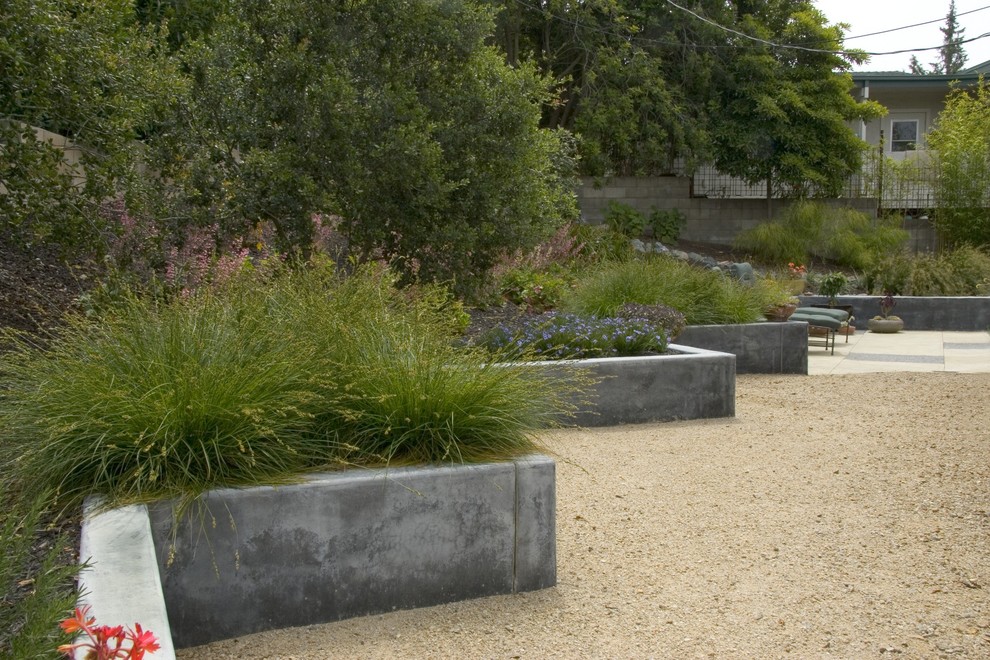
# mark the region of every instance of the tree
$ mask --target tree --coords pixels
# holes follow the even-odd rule
[[[955,4],[954,0],[950,0],[950,5],[945,26],[939,28],[943,35],[943,44],[939,51],[939,60],[930,64],[930,70],[926,70],[920,63],[916,56],[912,55],[910,61],[910,73],[918,75],[951,75],[962,69],[968,59],[962,46],[965,29],[958,26]]]
[[[950,246],[969,245],[980,247],[990,244],[990,199],[986,196],[990,186],[990,85],[981,80],[975,89],[969,90],[958,87],[952,90],[933,130],[928,133],[927,142],[934,155],[936,208],[935,213],[935,224],[943,240]]]
[[[804,196],[836,196],[848,177],[859,169],[865,144],[849,130],[847,121],[869,119],[883,114],[883,108],[874,102],[858,102],[849,94],[853,84],[848,71],[857,54],[837,54],[842,45],[842,26],[826,26],[823,15],[804,0],[786,0],[759,5],[758,14],[741,14],[737,28],[764,42],[735,38],[736,48],[724,54],[710,107],[716,166],[722,171],[742,178],[750,183],[768,182],[768,197],[785,188]],[[767,45],[766,41],[799,45],[816,50],[784,48]]]
[[[0,182],[0,228],[24,243],[53,240],[68,244],[94,244],[105,229],[96,210],[101,201],[122,191],[133,174],[137,158],[135,138],[151,123],[159,100],[167,98],[178,85],[170,66],[156,56],[156,36],[140,30],[127,0],[88,1],[84,0],[9,0],[0,14]],[[35,126],[68,137],[81,147],[85,185],[76,184],[62,161],[62,152],[36,135]]]
[[[847,72],[859,56],[781,48],[740,36],[739,32],[767,42],[791,43],[833,51],[842,49],[842,26],[829,26],[808,0],[778,0],[774,2],[731,2],[707,0],[690,4],[694,15],[661,0],[596,0],[578,3],[558,0],[529,5],[510,0],[500,0],[498,36],[510,62],[534,60],[542,72],[556,81],[560,98],[544,109],[544,125],[564,127],[577,133],[583,173],[593,175],[670,173],[678,163],[690,170],[697,163],[714,161],[721,169],[751,181],[772,180],[807,193],[833,193],[845,178],[858,168],[862,142],[849,132],[846,121],[875,116],[882,110],[875,103],[857,103],[849,93],[853,83]]]
[[[305,248],[310,240],[313,214],[335,215],[358,255],[385,258],[410,276],[466,282],[488,270],[500,252],[535,243],[575,211],[569,173],[573,167],[564,133],[539,128],[541,102],[550,100],[546,83],[531,66],[507,67],[501,54],[483,43],[494,27],[487,12],[469,3],[394,0],[329,3],[318,0],[251,0],[234,4],[213,23],[211,30],[179,51],[193,82],[190,91],[152,143],[165,179],[181,185],[174,192],[188,223],[219,223],[228,234],[236,234],[262,220],[274,223],[283,249]]]

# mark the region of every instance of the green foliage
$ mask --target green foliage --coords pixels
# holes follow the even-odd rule
[[[680,211],[676,209],[665,210],[657,209],[653,209],[649,216],[648,225],[652,231],[653,238],[658,241],[665,243],[673,243],[677,241],[681,231],[686,223],[686,216]]]
[[[833,300],[844,290],[848,283],[848,278],[843,272],[829,272],[820,279],[819,284],[819,294],[825,296]]]
[[[635,254],[628,238],[623,234],[615,231],[604,225],[573,224],[571,230],[573,235],[580,245],[577,256],[580,261],[587,264],[622,261],[630,258]]]
[[[169,98],[183,85],[171,64],[157,55],[157,35],[139,30],[130,3],[125,0],[90,1],[84,0],[9,0],[0,13],[0,150],[4,154],[0,162],[0,228],[10,230],[24,244],[51,241],[76,249],[97,247],[106,228],[97,213],[100,202],[131,185],[139,155],[134,140],[153,122],[161,101]],[[80,163],[72,168],[62,158],[63,152],[38,135],[33,126],[68,137],[78,148]]]
[[[630,303],[649,305],[664,304],[682,313],[689,325],[737,323],[751,322],[762,318],[762,295],[755,287],[745,286],[718,273],[701,269],[668,257],[655,257],[601,265],[577,282],[575,288],[564,300],[562,308],[577,313],[603,317],[616,315],[623,304]]]
[[[58,623],[70,612],[76,601],[73,580],[79,569],[75,564],[67,563],[61,555],[69,542],[59,533],[45,530],[46,521],[50,516],[47,510],[52,499],[46,492],[32,499],[16,498],[9,489],[9,484],[0,482],[0,591],[3,595],[0,605],[0,656],[14,658],[54,658],[56,646],[67,641],[58,628]],[[40,559],[40,566],[33,565],[32,549],[41,536],[45,536],[47,549]],[[31,579],[30,585],[18,584],[25,579]]]
[[[471,288],[504,252],[534,245],[575,214],[570,138],[562,132],[539,129],[540,103],[548,98],[547,83],[532,66],[508,67],[499,53],[484,43],[493,28],[489,13],[469,2],[404,1],[329,3],[310,0],[278,0],[274,2],[231,3],[203,37],[179,52],[191,75],[192,87],[176,106],[170,125],[155,140],[155,162],[178,188],[173,192],[179,212],[204,225],[218,221],[224,235],[241,234],[258,219],[274,222],[281,250],[306,249],[312,237],[311,215],[317,213],[339,216],[352,251],[363,258],[383,258],[411,279],[451,282],[461,291]]]
[[[987,191],[990,186],[990,86],[983,80],[972,90],[956,88],[950,94],[934,128],[927,136],[928,146],[934,151],[936,208],[934,214],[935,227],[948,245],[955,247],[966,245],[978,247],[990,244],[990,209],[988,203]]]
[[[964,247],[956,250],[935,254],[923,254],[913,255],[902,253],[884,259],[868,272],[865,283],[868,290],[873,293],[890,293],[896,295],[935,296],[960,296],[987,295],[990,291],[990,256],[974,248]]]
[[[881,116],[885,109],[873,101],[856,101],[849,92],[854,87],[849,71],[853,63],[863,59],[855,54],[834,54],[843,49],[841,26],[826,26],[823,14],[809,2],[795,0],[771,3],[753,3],[739,11],[738,29],[750,35],[770,41],[804,44],[820,51],[781,49],[752,41],[732,50],[717,74],[712,106],[718,109],[711,118],[716,168],[752,183],[769,182],[772,192],[793,191],[805,196],[836,196],[850,175],[859,171],[865,143],[849,130],[847,122],[856,119],[866,120]]]
[[[770,264],[801,263],[808,261],[808,253],[805,241],[799,236],[797,232],[782,223],[766,222],[739,233],[734,240],[734,247],[748,254],[753,258],[761,262]]]
[[[849,208],[835,207],[820,202],[800,201],[788,206],[778,222],[764,223],[740,233],[735,240],[735,246],[765,263],[780,264],[789,262],[806,263],[813,256],[855,269],[867,269],[877,258],[900,251],[909,238],[907,232],[897,227],[895,218],[874,220],[862,213]]]
[[[608,203],[604,215],[605,225],[614,232],[621,234],[629,238],[638,238],[642,236],[648,224],[646,216],[628,204],[612,200]]]
[[[365,268],[346,278],[319,264],[264,281],[252,277],[233,281],[227,287],[161,303],[130,297],[100,319],[74,318],[45,351],[24,338],[10,337],[14,347],[0,360],[0,424],[5,429],[0,466],[27,493],[54,490],[70,505],[95,491],[107,494],[114,503],[195,494],[209,488],[284,481],[313,466],[421,461],[471,461],[510,456],[534,448],[530,433],[560,416],[575,385],[535,371],[495,368],[488,353],[455,348],[451,340],[459,322],[456,308],[396,290],[388,271]]]
[[[531,312],[543,312],[557,307],[566,291],[571,285],[574,277],[562,269],[557,268],[546,271],[539,271],[523,268],[509,271],[500,279],[500,288],[502,296],[510,302],[524,307]]]

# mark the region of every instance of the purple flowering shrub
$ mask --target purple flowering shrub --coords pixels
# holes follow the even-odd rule
[[[636,355],[665,352],[670,338],[669,329],[647,318],[600,318],[570,314],[551,312],[536,316],[520,317],[520,322],[514,325],[502,324],[487,334],[482,343],[491,350],[499,352],[506,351],[534,359],[576,359]]]

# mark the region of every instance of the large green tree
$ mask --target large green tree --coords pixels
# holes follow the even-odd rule
[[[709,0],[677,4],[663,0],[551,0],[529,3],[516,0],[493,1],[500,9],[498,39],[510,63],[533,61],[557,83],[560,96],[544,110],[544,124],[572,129],[579,138],[582,171],[591,175],[668,173],[679,163],[690,169],[699,162],[715,162],[722,170],[753,182],[772,180],[774,185],[807,194],[834,194],[841,182],[858,168],[862,143],[848,130],[847,121],[875,116],[882,110],[874,103],[857,103],[849,93],[853,85],[848,70],[860,56],[834,52],[842,49],[842,26],[830,26],[809,0],[775,0],[768,2]],[[812,50],[786,48],[792,43]]]
[[[105,229],[98,214],[98,205],[108,197],[120,193],[134,175],[138,149],[135,139],[153,122],[157,106],[179,85],[173,71],[157,54],[156,35],[140,30],[129,2],[123,0],[8,0],[0,13],[0,185],[0,230],[26,243],[49,240],[71,243],[93,243]],[[74,174],[85,174],[84,185],[64,165],[62,151],[36,135],[35,126],[67,137],[82,149],[82,169]]]
[[[806,196],[836,196],[847,178],[859,169],[865,144],[849,129],[848,121],[873,119],[885,112],[876,102],[857,102],[850,93],[853,85],[849,70],[857,55],[837,53],[842,47],[842,26],[827,26],[823,15],[805,0],[779,0],[766,3],[752,3],[754,13],[745,13],[741,2],[736,27],[744,36],[734,36],[735,50],[724,53],[716,74],[710,111],[715,165],[724,172],[741,177],[751,183],[768,182],[768,196],[784,192]]]
[[[352,248],[365,256],[379,256],[425,278],[469,280],[487,270],[501,250],[532,244],[574,212],[567,134],[539,128],[541,104],[549,100],[546,83],[531,66],[507,67],[501,54],[484,43],[494,27],[489,13],[469,2],[366,0],[328,3],[317,0],[251,0],[234,4],[214,22],[211,30],[179,51],[193,84],[170,125],[161,130],[154,143],[165,179],[178,183],[178,206],[195,222],[218,222],[232,234],[262,219],[274,224],[284,247],[307,245],[315,213],[338,215]]]

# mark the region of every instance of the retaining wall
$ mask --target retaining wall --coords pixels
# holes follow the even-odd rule
[[[579,412],[568,423],[591,427],[636,423],[733,416],[735,412],[735,355],[673,344],[669,348],[676,353],[664,355],[608,358],[570,361],[565,365],[552,362],[530,363],[537,368],[571,368],[576,366],[589,371],[600,380],[585,393],[584,401],[579,400]]]
[[[905,330],[982,331],[990,330],[990,297],[933,297],[895,296],[896,306],[892,313],[904,319]],[[865,328],[867,319],[879,314],[879,296],[852,295],[854,296],[838,296],[837,304],[852,305],[856,328]],[[800,296],[801,305],[828,303],[828,298],[823,296]]]
[[[697,326],[687,326],[677,340],[681,344],[735,355],[736,374],[770,373],[783,374],[808,374],[808,340],[806,327],[801,324],[766,322],[762,323]]]
[[[605,180],[588,177],[583,177],[577,195],[582,221],[592,224],[603,223],[605,209],[610,201],[622,202],[648,215],[653,208],[664,210],[676,209],[684,213],[687,221],[680,235],[681,239],[729,246],[738,233],[778,216],[794,201],[782,199],[730,198],[695,197],[692,193],[692,178],[674,175],[641,177],[615,177]],[[905,219],[903,226],[909,233],[911,247],[916,251],[930,251],[936,247],[936,236],[930,221],[917,219]],[[820,201],[838,206],[852,207],[873,217],[876,213],[877,201],[871,198],[844,198]]]
[[[99,622],[131,624],[136,620],[162,638],[171,636],[155,658],[173,658],[172,645],[181,648],[270,629],[319,623],[400,609],[428,606],[465,599],[546,588],[556,584],[555,507],[555,464],[547,457],[535,455],[510,462],[452,466],[357,470],[310,475],[300,484],[210,491],[197,500],[178,525],[173,524],[174,504],[167,502],[87,514],[83,524],[83,558],[94,564],[81,575],[81,587]],[[155,576],[140,589],[130,583],[127,575]],[[134,546],[154,551],[133,553]]]

